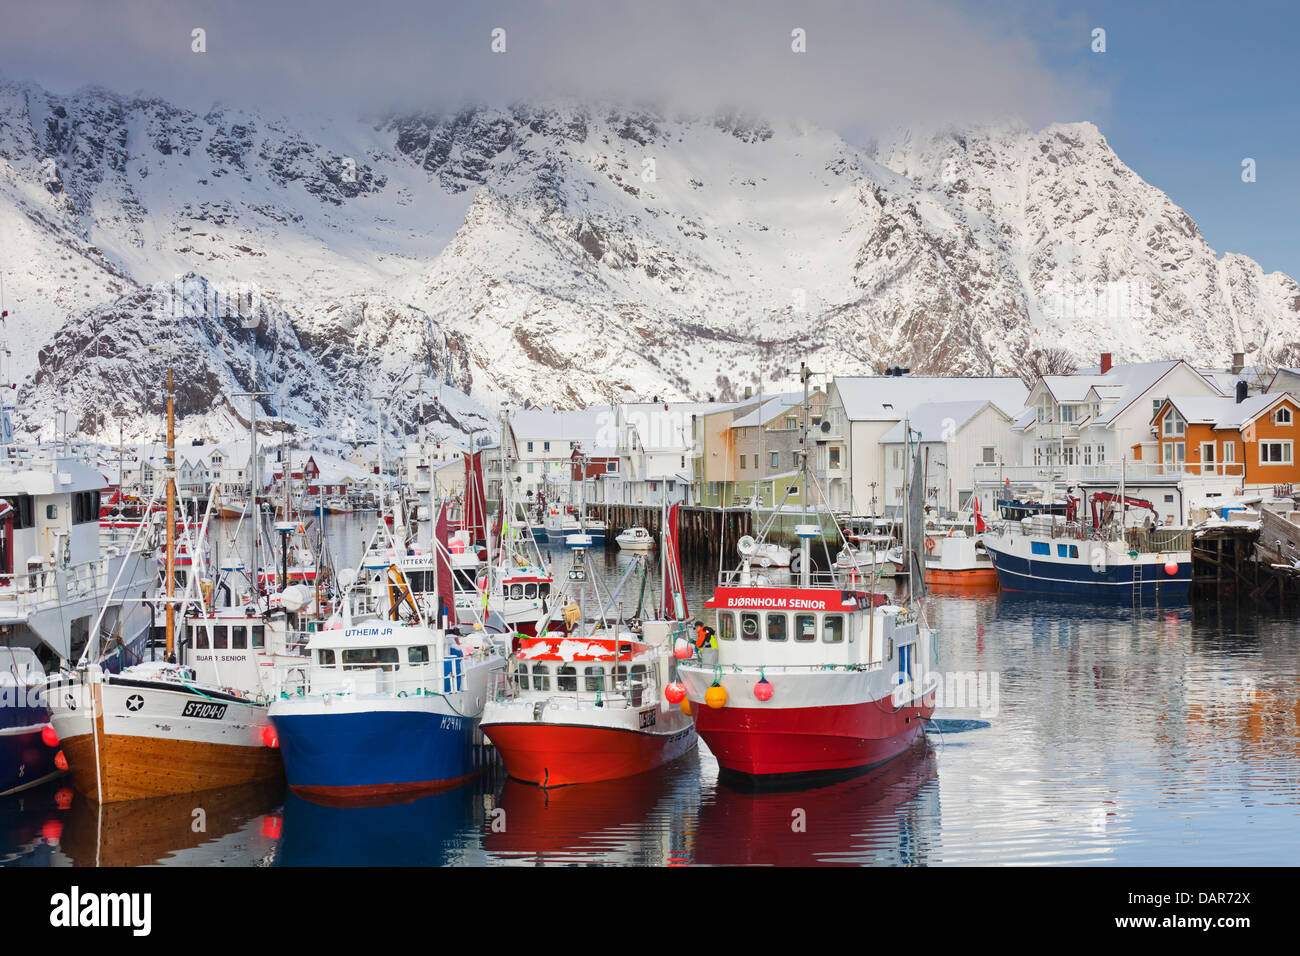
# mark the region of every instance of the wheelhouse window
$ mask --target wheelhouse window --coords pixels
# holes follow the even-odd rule
[[[265,631],[263,625],[257,625],[250,628],[252,639],[252,647],[257,648],[265,648]]]
[[[515,584],[510,586],[509,593],[509,597],[515,600],[519,600],[523,598],[523,586],[520,584]]]
[[[533,600],[538,597],[537,585],[533,583],[525,584],[523,595],[525,599]]]
[[[209,645],[209,639],[206,627],[199,626],[193,629],[192,634],[192,646],[196,649],[208,649]]]
[[[397,648],[350,648],[343,650],[342,659],[344,669],[370,669],[378,667],[385,671],[394,671],[399,663],[399,656]]]
[[[557,668],[557,686],[559,691],[564,692],[577,692],[577,671],[573,666],[565,665]]]
[[[336,661],[335,657],[335,653],[333,649],[322,649],[317,652],[317,663],[323,666],[334,666]]]
[[[542,664],[535,664],[533,667],[533,690],[550,692],[551,686],[550,672],[548,665]],[[527,683],[521,683],[521,687],[525,687]],[[565,689],[562,685],[560,689]]]
[[[728,612],[720,612],[718,616],[718,637],[723,640],[734,640],[736,636],[735,623],[735,619],[733,614]]]
[[[768,612],[767,617],[767,640],[783,642],[788,639],[788,620],[786,614]]]
[[[601,666],[590,666],[585,668],[585,689],[589,692],[594,692],[602,690],[603,686],[605,669]]]
[[[219,626],[213,629],[213,636],[212,647],[215,649],[228,649],[229,645],[229,629],[224,626]]]
[[[760,635],[760,626],[759,615],[754,613],[746,613],[741,615],[741,635],[743,640],[758,640]]]
[[[236,626],[231,628],[231,638],[230,647],[233,649],[247,649],[248,645],[247,628],[243,626]]]
[[[795,615],[795,627],[794,629],[796,642],[812,642],[816,640],[816,620],[814,615],[808,614]]]
[[[408,648],[408,663],[415,664],[421,664],[428,663],[430,659],[429,650],[428,646],[412,646]]]
[[[823,619],[822,635],[824,643],[841,643],[844,639],[844,616],[839,614],[826,614]]]

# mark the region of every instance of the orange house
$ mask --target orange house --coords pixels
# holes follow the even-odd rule
[[[1291,483],[1300,483],[1300,466],[1296,459],[1297,418],[1300,414],[1300,402],[1288,391],[1251,396],[1237,403],[1232,397],[1178,396],[1166,398],[1153,418],[1153,430],[1159,442],[1159,461],[1162,471],[1222,476],[1240,478],[1244,487],[1262,488]]]

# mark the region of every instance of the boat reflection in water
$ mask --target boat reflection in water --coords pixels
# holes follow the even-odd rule
[[[66,780],[60,780],[10,796],[0,797],[0,867],[39,867],[57,865],[56,858],[64,830],[68,807],[72,799],[72,791]]]
[[[274,860],[280,866],[442,866],[476,861],[463,856],[476,843],[488,796],[499,782],[499,775],[491,768],[463,786],[363,801],[308,800],[291,790],[285,797],[283,837]]]
[[[683,834],[689,833],[698,810],[700,786],[700,755],[695,750],[652,771],[626,777],[568,786],[545,788],[507,778],[497,798],[494,818],[490,818],[483,834],[483,848],[504,861],[526,859],[539,863],[589,862],[658,866],[682,861]]]
[[[773,792],[739,789],[720,779],[712,793],[705,793],[695,834],[688,849],[689,863],[715,865],[925,865],[939,844],[939,793],[935,753],[925,738],[898,757],[862,775],[816,788]]]
[[[230,861],[245,864],[269,854],[279,830],[279,817],[274,812],[283,800],[285,789],[282,781],[273,780],[231,787],[100,805],[79,794],[73,797],[62,835],[62,849],[74,865],[125,867],[171,862],[187,865],[207,865]]]

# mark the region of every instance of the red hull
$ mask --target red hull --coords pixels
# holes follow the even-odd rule
[[[692,729],[669,735],[587,726],[528,723],[484,725],[483,731],[500,753],[510,777],[548,787],[615,779],[639,774],[673,760],[690,750],[697,741]]]
[[[699,733],[724,770],[751,776],[818,773],[869,767],[885,762],[907,750],[921,735],[934,706],[908,706],[896,711],[889,697],[880,700],[851,705],[782,709],[728,706],[715,710],[701,704],[693,706]]]

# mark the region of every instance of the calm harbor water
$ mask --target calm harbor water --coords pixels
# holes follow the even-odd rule
[[[866,775],[810,790],[753,794],[719,782],[717,763],[704,746],[653,775],[602,784],[544,791],[509,780],[498,767],[461,789],[384,807],[338,808],[315,805],[276,786],[245,788],[99,808],[72,793],[68,781],[0,800],[0,865],[528,865],[606,863],[657,866],[707,864],[992,864],[1281,865],[1300,859],[1300,621],[1243,608],[1210,606],[1138,611],[996,594],[977,598],[933,596],[929,619],[940,631],[940,669],[947,677],[941,709],[925,744]],[[699,615],[717,568],[687,563],[691,609]],[[349,518],[330,529],[339,554],[353,557],[361,542],[361,527]],[[595,551],[592,564],[611,580],[631,558]],[[195,833],[195,808],[203,808],[206,827]]]

